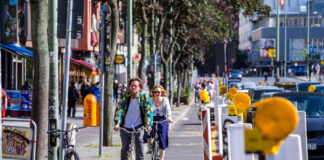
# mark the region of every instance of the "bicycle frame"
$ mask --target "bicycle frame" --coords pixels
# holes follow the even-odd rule
[[[131,160],[135,160],[135,135],[143,130],[145,130],[145,127],[141,127],[140,129],[136,131],[134,127],[133,126],[133,131],[130,131],[125,128],[121,127],[118,127],[122,130],[129,134],[131,134],[131,143],[129,145],[128,155],[129,155]]]
[[[153,138],[153,143],[152,141],[153,149],[153,150],[151,154],[152,158],[152,160],[158,160],[160,159],[159,144],[159,140],[158,136],[159,138],[158,131],[158,124],[160,124],[168,121],[166,120],[162,120],[164,121],[153,121],[153,124],[155,131]]]

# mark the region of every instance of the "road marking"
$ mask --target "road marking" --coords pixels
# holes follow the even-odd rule
[[[202,143],[188,143],[184,144],[177,143],[173,144],[169,144],[172,146],[189,146],[202,145]]]
[[[181,119],[184,121],[188,121],[190,119],[186,117],[185,117]]]

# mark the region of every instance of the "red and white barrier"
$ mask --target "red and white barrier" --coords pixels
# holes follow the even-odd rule
[[[203,146],[204,160],[212,160],[212,156],[211,141],[211,134],[210,117],[210,112],[208,108],[204,109],[202,109],[202,119],[203,141]]]

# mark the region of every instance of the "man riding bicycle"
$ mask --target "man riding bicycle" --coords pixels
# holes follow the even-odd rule
[[[114,119],[115,124],[114,129],[116,132],[120,126],[132,132],[134,129],[139,132],[135,134],[135,146],[136,160],[144,160],[144,139],[143,141],[144,130],[140,130],[144,125],[150,132],[152,129],[153,114],[151,101],[149,96],[141,92],[143,86],[141,78],[134,78],[129,80],[128,87],[129,85],[129,91],[124,94],[120,100],[117,107],[116,107]],[[131,137],[125,130],[120,130],[120,135],[122,143],[121,154],[121,160],[126,160],[130,157],[127,153],[129,149],[129,145],[131,142]]]

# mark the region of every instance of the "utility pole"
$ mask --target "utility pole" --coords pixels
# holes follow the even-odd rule
[[[132,78],[132,33],[133,35],[132,28],[132,0],[127,0],[127,22],[128,20],[127,27],[128,34],[127,37],[127,43],[128,59],[128,67],[127,71],[128,75],[127,78],[128,80]]]
[[[311,77],[309,71],[309,62],[310,58],[309,53],[310,55],[309,51],[310,37],[310,21],[309,23],[310,17],[310,1],[308,0],[307,3],[307,54],[306,59],[308,56],[307,65],[306,63],[307,69],[307,76],[309,79],[309,81],[311,81]]]
[[[59,153],[60,159],[58,160],[63,160],[64,158],[64,135],[63,135],[66,130],[66,120],[67,104],[68,96],[69,76],[70,65],[71,45],[71,39],[72,19],[72,14],[73,4],[73,0],[68,0],[68,5],[67,9],[68,9],[67,13],[66,38],[66,44],[65,63],[64,73],[63,90],[63,95],[62,100],[63,106],[62,115],[62,119],[61,130],[63,131],[60,136],[60,155]]]
[[[49,44],[50,64],[50,68],[49,89],[49,119],[48,131],[52,131],[57,129],[58,119],[58,49],[57,28],[57,0],[49,0]],[[57,151],[59,139],[52,134],[49,134],[48,137],[48,159],[51,160],[57,160]],[[69,72],[64,72],[67,73]]]
[[[279,29],[280,25],[280,0],[277,0],[277,36],[276,43],[277,41],[276,53],[277,51],[276,60],[277,60],[276,71],[275,81],[278,82],[279,82],[279,76],[280,78],[279,69],[280,58],[279,60],[280,54],[280,34],[279,36],[280,32],[280,27]]]
[[[103,156],[102,155],[103,141],[103,117],[104,99],[104,83],[105,63],[106,42],[106,22],[107,8],[105,4],[103,7],[103,8],[101,20],[102,21],[101,25],[102,24],[100,33],[101,43],[101,76],[100,74],[101,88],[102,88],[100,94],[101,94],[100,101],[100,131],[99,136],[100,134],[99,141],[99,157]]]
[[[225,80],[225,83],[224,84],[226,85],[226,89],[228,92],[228,82],[227,73],[228,75],[227,66],[227,60],[226,51],[227,43],[228,43],[225,39],[224,41],[224,62],[225,74],[225,78],[224,76]]]
[[[3,11],[3,7],[4,1],[0,1],[0,89],[1,89],[0,93],[0,97],[2,97],[2,56],[1,58],[2,52],[1,44],[2,42],[2,29],[3,13],[2,15]],[[1,122],[0,124],[0,129],[1,131],[0,135],[0,139],[2,139],[2,124]],[[2,140],[0,143],[0,155],[2,155]],[[0,103],[2,106],[2,98],[0,98]],[[2,107],[0,107],[1,108],[0,110],[2,114]],[[2,117],[2,116],[0,118],[2,123]]]
[[[284,20],[285,26],[285,33],[284,48],[284,53],[285,51],[284,56],[284,76],[286,79],[287,75],[287,6],[288,8],[287,3],[285,3],[285,22]]]

